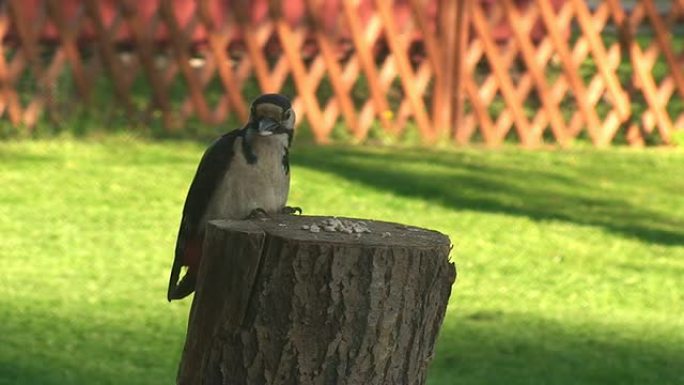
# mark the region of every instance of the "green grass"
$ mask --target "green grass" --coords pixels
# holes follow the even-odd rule
[[[449,234],[454,245],[452,257],[458,266],[458,276],[429,376],[429,384],[683,384],[684,380],[684,154],[683,150],[582,150],[525,152],[510,148],[431,151],[424,150],[299,146],[294,148],[291,204],[302,206],[307,214],[347,215],[395,221],[433,228]],[[203,146],[190,142],[149,142],[122,136],[96,141],[67,139],[0,142],[0,272],[0,384],[172,384],[184,338],[189,301],[166,303],[165,292],[179,212]]]

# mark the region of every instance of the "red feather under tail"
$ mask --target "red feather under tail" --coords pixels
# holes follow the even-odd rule
[[[195,289],[197,275],[202,254],[202,241],[203,237],[201,235],[187,241],[183,252],[182,261],[182,266],[187,266],[187,271],[175,288],[172,293],[169,294],[169,300],[176,299],[180,299],[185,297],[192,293]]]
[[[183,257],[183,265],[188,266],[188,274],[192,273],[196,274],[197,270],[198,270],[202,254],[202,236],[198,236],[189,240],[186,245],[184,250]]]

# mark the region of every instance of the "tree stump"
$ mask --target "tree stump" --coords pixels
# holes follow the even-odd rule
[[[214,221],[209,224],[204,241],[204,253],[190,315],[186,340],[177,380],[182,385],[293,384],[392,384],[423,384],[456,273],[454,265],[447,260],[451,245],[448,237],[438,232],[391,223],[351,219],[303,216],[278,216],[273,218],[238,221]]]

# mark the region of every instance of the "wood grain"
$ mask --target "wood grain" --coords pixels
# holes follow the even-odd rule
[[[185,349],[178,375],[178,384],[423,384],[455,276],[455,267],[448,259],[450,244],[449,238],[438,232],[386,222],[364,221],[369,232],[347,234],[342,232],[313,232],[303,228],[324,221],[325,217],[284,216],[265,220],[210,222],[205,241],[206,254],[200,268],[199,281],[191,312]],[[339,218],[343,222],[359,220]]]

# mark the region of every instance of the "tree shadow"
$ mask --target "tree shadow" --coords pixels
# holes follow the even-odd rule
[[[156,383],[171,383],[175,375],[176,366],[182,344],[182,329],[175,328],[165,319],[151,319],[151,321],[130,318],[108,319],[108,311],[101,308],[82,313],[74,313],[70,316],[56,314],[46,308],[21,307],[13,316],[3,319],[0,330],[0,384],[22,385],[27,384],[56,385],[126,384],[137,385],[151,384],[150,379],[155,379]]]
[[[0,362],[0,384],[29,384],[56,385],[74,383],[68,379],[70,378],[59,371],[41,368],[39,364],[28,364],[20,362]]]
[[[14,149],[0,148],[0,162],[7,163],[11,162],[13,166],[17,165],[28,166],[46,164],[53,162],[59,159],[57,156],[46,154],[26,153],[18,149]]]
[[[428,385],[487,384],[556,384],[560,385],[589,384],[624,384],[655,385],[681,383],[684,364],[684,340],[670,339],[661,341],[651,337],[639,338],[635,331],[628,334],[604,325],[580,325],[537,318],[528,314],[505,313],[500,311],[480,311],[467,314],[449,313],[439,336],[433,361],[428,372]],[[182,340],[168,337],[175,334],[182,337],[182,329],[163,327],[164,321],[155,321],[157,328],[140,320],[127,324],[109,321],[85,322],[76,315],[71,319],[55,318],[60,322],[76,322],[79,326],[67,334],[34,329],[37,325],[25,325],[21,330],[28,337],[42,336],[17,351],[0,353],[0,384],[144,384],[154,377],[160,383],[172,381]],[[52,317],[49,313],[33,311],[26,314]],[[113,337],[122,341],[114,347],[109,340]],[[75,344],[69,350],[63,347]]]
[[[476,210],[485,212],[524,216],[537,220],[561,220],[584,225],[599,226],[621,235],[664,245],[684,245],[684,218],[657,211],[645,203],[626,200],[619,188],[638,185],[639,175],[622,175],[617,180],[617,186],[608,192],[595,188],[601,182],[597,176],[563,173],[561,168],[543,167],[533,164],[519,164],[507,165],[502,161],[490,162],[473,160],[463,153],[443,153],[436,151],[423,152],[400,149],[393,152],[376,152],[360,149],[302,147],[293,156],[293,164],[338,175],[349,180],[391,192],[401,196],[422,198],[458,210]]]
[[[462,317],[451,314],[455,319],[447,320],[440,334],[433,362],[428,373],[428,384],[514,384],[672,384],[681,383],[684,373],[684,350],[681,346],[682,341],[661,341],[645,338],[639,340],[622,336],[621,330],[614,329],[601,325],[573,326],[563,323],[535,318],[527,314],[506,314],[499,312],[479,312]]]

